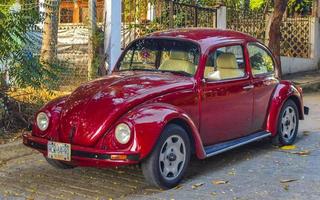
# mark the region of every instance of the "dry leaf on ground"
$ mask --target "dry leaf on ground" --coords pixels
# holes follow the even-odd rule
[[[211,182],[213,183],[211,184],[217,185],[226,184],[230,181],[222,180],[215,180]]]
[[[293,152],[291,153],[294,154],[302,156],[306,156],[310,155],[311,152],[308,150],[303,150],[305,151]]]
[[[307,136],[310,135],[310,131],[303,131],[303,135]]]
[[[195,189],[200,187],[204,185],[204,183],[198,183],[193,185],[192,184],[192,189]]]
[[[289,186],[286,182],[285,184],[282,184],[283,189],[287,191],[289,190]]]
[[[296,146],[294,145],[286,145],[288,146],[283,146],[279,148],[282,150],[292,150],[296,149]]]
[[[177,186],[173,188],[173,189],[177,190],[182,188],[182,185],[177,185]]]
[[[280,180],[280,183],[287,183],[291,182],[298,181],[298,179],[283,179],[285,180]]]

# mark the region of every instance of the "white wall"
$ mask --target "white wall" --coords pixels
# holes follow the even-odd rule
[[[305,71],[310,71],[315,70],[319,67],[317,65],[318,63],[316,59],[297,58],[289,57],[281,57],[281,61],[282,71],[283,74],[288,74]]]

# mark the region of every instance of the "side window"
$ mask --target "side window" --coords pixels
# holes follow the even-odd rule
[[[250,44],[248,45],[248,49],[250,60],[251,68],[253,75],[256,75],[269,73],[274,72],[274,63],[272,58],[270,54],[266,51],[258,46],[254,44]]]
[[[204,76],[206,79],[213,80],[224,80],[229,79],[240,78],[245,76],[245,65],[244,61],[243,48],[239,45],[236,45],[232,46],[228,46],[216,49],[215,51],[209,54],[207,60],[205,68]]]

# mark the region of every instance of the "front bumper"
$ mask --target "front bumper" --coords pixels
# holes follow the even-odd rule
[[[67,163],[77,166],[100,167],[111,167],[124,165],[135,164],[139,163],[140,157],[138,152],[131,152],[110,151],[92,148],[84,147],[76,145],[71,145],[71,161]],[[23,144],[34,149],[40,151],[46,158],[47,154],[47,145],[48,141],[47,139],[33,136],[29,133],[23,133]],[[113,157],[120,155],[126,155],[126,159],[122,160],[113,159]]]

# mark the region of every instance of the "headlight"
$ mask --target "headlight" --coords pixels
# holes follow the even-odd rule
[[[37,116],[37,118],[36,119],[38,128],[42,131],[44,131],[48,128],[49,124],[49,119],[46,113],[42,112],[40,112]]]
[[[117,140],[120,144],[125,144],[129,142],[131,135],[131,131],[128,125],[123,123],[122,123],[118,125],[117,126],[115,130],[115,136]]]

